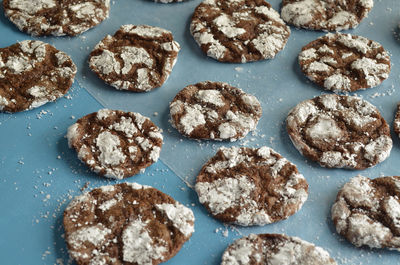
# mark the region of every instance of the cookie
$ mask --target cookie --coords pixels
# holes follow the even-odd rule
[[[398,103],[396,112],[395,117],[393,124],[394,131],[400,138],[400,103]]]
[[[296,166],[270,148],[264,146],[260,148],[235,147],[227,148],[223,147],[203,166],[196,180],[195,188],[200,201],[213,216],[223,222],[236,224],[244,226],[263,225],[279,221],[287,218],[299,210],[307,199],[308,195],[308,185],[305,179],[297,170]]]
[[[180,46],[174,39],[171,32],[161,28],[144,25],[124,25],[112,36],[108,35],[96,45],[90,55],[89,62],[90,67],[98,76],[98,77],[117,89],[139,92],[145,92],[161,86],[168,78],[176,62]]]
[[[68,129],[67,137],[69,146],[77,151],[79,159],[89,167],[93,171],[102,176],[111,178],[122,179],[136,174],[140,171],[144,173],[144,169],[158,160],[163,142],[163,137],[160,130],[149,118],[145,117],[138,113],[130,112],[125,112],[117,110],[102,109],[97,112],[89,114],[79,119],[75,124],[71,125]]]
[[[284,21],[297,27],[313,30],[334,31],[339,31],[357,27],[360,22],[366,17],[373,6],[373,0],[348,0],[344,1],[340,0],[282,0],[282,4],[281,15]]]
[[[282,234],[251,234],[237,240],[227,248],[223,254],[221,265],[231,265],[235,264],[246,265],[290,265],[294,264],[299,265],[336,265],[336,262],[332,259],[327,251],[297,237],[292,237]]]
[[[390,130],[388,125],[379,112],[377,108],[370,103],[357,97],[333,95],[322,95],[312,99],[303,101],[291,110],[286,120],[287,131],[291,140],[300,153],[314,161],[318,162],[322,167],[335,168],[362,169],[372,167],[386,159],[389,155],[392,148],[392,140],[390,136]]]
[[[3,7],[6,15],[21,31],[26,32],[34,36],[45,36],[49,35],[60,36],[67,35],[74,36],[82,33],[99,24],[109,16],[110,0],[24,0],[3,0]]]
[[[331,216],[337,231],[341,235],[357,247],[366,246],[373,248],[386,248],[400,250],[400,176],[386,177],[379,177],[374,179],[370,179],[362,176],[356,176],[342,187],[331,210]]]
[[[49,44],[39,41],[31,40],[26,40],[4,48],[0,48],[0,111],[8,112],[12,113],[36,108],[50,101],[54,101],[67,93],[73,82],[77,69],[75,65],[69,56],[63,52],[58,50]]]
[[[70,255],[74,258],[78,265],[97,264],[130,264],[145,265],[149,264],[156,265],[173,257],[190,237],[194,231],[194,216],[192,211],[169,196],[154,188],[134,183],[125,183],[99,187],[74,198],[65,211],[63,220],[66,240]]]
[[[280,17],[279,13],[274,10],[271,5],[263,0],[237,0],[233,1],[219,0],[204,0],[195,10],[191,21],[190,30],[194,38],[205,54],[221,62],[242,63],[274,58],[277,53],[284,48],[289,37],[290,33],[290,29]]]
[[[333,95],[322,95],[312,99],[301,102],[289,112],[286,122],[288,134],[294,145],[300,153],[314,161],[318,162],[322,167],[335,168],[362,169],[374,166],[383,161],[388,157],[392,148],[392,140],[390,136],[390,130],[388,125],[379,112],[377,108],[370,103],[357,97]]]
[[[170,104],[171,124],[182,134],[188,137],[196,139],[230,140],[233,141],[243,138],[251,131],[255,130],[262,113],[261,106],[257,98],[244,92],[240,88],[233,87],[226,83],[206,81],[191,85],[186,87],[178,93]]]
[[[301,102],[289,112],[286,122],[288,134],[294,145],[302,154],[312,160],[318,162],[322,167],[335,168],[362,169],[372,167],[383,161],[389,156],[392,146],[392,141],[389,126],[379,112],[377,108],[368,102],[359,98],[351,96],[329,95],[323,95]]]
[[[391,67],[389,54],[379,43],[360,36],[337,33],[335,34],[330,33],[315,40],[303,47],[299,55],[299,64],[304,74],[311,80],[325,89],[337,92],[351,92],[376,86],[389,77]]]

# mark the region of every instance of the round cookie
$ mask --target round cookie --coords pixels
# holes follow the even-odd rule
[[[284,21],[297,27],[313,30],[335,31],[339,31],[357,27],[361,20],[366,17],[373,6],[373,0],[348,0],[344,1],[340,0],[282,0],[282,4],[281,15]]]
[[[393,124],[393,128],[395,133],[400,137],[400,103],[398,103],[396,112],[395,117]]]
[[[161,28],[144,25],[124,25],[112,36],[108,35],[96,45],[90,55],[89,62],[90,67],[98,76],[98,77],[117,89],[134,91],[135,92],[145,92],[161,86],[168,78],[176,62],[180,46],[174,39],[171,32]]]
[[[337,196],[336,201],[332,207],[331,212],[331,216],[337,231],[341,235],[357,247],[366,246],[373,248],[385,248],[394,249],[400,251],[400,176],[386,177],[379,177],[374,179],[370,179],[362,176],[356,176],[343,186]]]
[[[274,10],[271,5],[263,0],[237,0],[233,1],[219,0],[205,0],[195,9],[190,26],[190,30],[194,38],[205,54],[221,62],[242,63],[274,58],[277,53],[284,48],[289,37],[290,33],[290,29],[280,17],[279,13]]]
[[[330,94],[331,95],[323,95],[301,102],[289,112],[286,122],[288,134],[294,145],[303,155],[319,163],[322,167],[335,168],[362,169],[372,167],[383,161],[389,156],[392,146],[392,140],[390,134],[390,128],[375,106],[366,101],[356,97]]]
[[[111,178],[122,179],[136,174],[140,171],[144,173],[144,169],[158,160],[163,142],[163,137],[160,130],[149,118],[145,117],[138,113],[130,112],[125,112],[117,110],[102,109],[97,112],[89,114],[79,119],[75,124],[71,125],[68,129],[67,137],[69,146],[77,151],[79,159],[83,162],[93,171],[102,176]]]
[[[109,16],[110,0],[22,0],[3,0],[3,7],[6,15],[20,30],[36,36],[45,36],[49,35],[60,36],[67,35],[74,36],[82,33],[99,24]]]
[[[297,237],[292,237],[282,234],[251,234],[237,240],[227,248],[223,254],[221,265],[230,265],[234,264],[247,265],[290,265],[294,264],[299,265],[336,265],[336,262],[332,259],[327,251]]]
[[[325,89],[337,92],[351,92],[376,86],[389,77],[391,67],[389,54],[379,43],[360,36],[337,33],[335,34],[330,33],[315,40],[303,47],[298,57],[300,66],[304,74],[311,80]]]
[[[202,168],[196,180],[195,188],[200,201],[213,216],[223,222],[236,224],[244,226],[263,225],[279,221],[287,218],[299,210],[307,199],[308,195],[308,185],[305,179],[298,171],[294,165],[270,148],[264,146],[260,148],[233,147],[229,148],[220,148],[215,156],[210,159]]]
[[[194,231],[194,216],[192,211],[169,196],[154,188],[134,183],[125,183],[99,187],[74,198],[65,211],[63,220],[66,240],[70,255],[74,258],[78,265],[95,264],[135,264],[139,265],[158,264],[171,258],[179,251],[182,246],[191,236]]]
[[[196,139],[230,140],[233,141],[243,138],[251,131],[255,130],[262,113],[261,105],[255,97],[244,92],[240,88],[233,87],[226,83],[206,81],[191,85],[186,87],[178,93],[170,104],[171,124],[182,134],[188,137]]]
[[[67,93],[73,82],[77,69],[75,65],[69,56],[63,52],[58,50],[49,44],[39,41],[31,40],[26,40],[4,48],[0,48],[0,111],[9,112],[16,112],[33,109],[42,105],[50,101],[54,101]]]

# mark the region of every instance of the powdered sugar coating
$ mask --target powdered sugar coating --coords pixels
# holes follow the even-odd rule
[[[177,59],[178,53],[180,49],[180,45],[174,40],[171,32],[161,28],[144,25],[124,25],[112,36],[108,35],[100,42],[96,46],[90,55],[89,64],[92,70],[103,80],[117,89],[128,90],[138,92],[145,92],[161,86],[168,78]]]
[[[237,240],[228,247],[223,254],[221,265],[248,265],[253,264],[284,265],[336,265],[336,262],[332,259],[327,251],[308,242],[296,237],[291,237],[281,234],[251,234]]]
[[[270,148],[264,146],[257,149],[232,147],[228,148],[221,148],[202,168],[197,178],[195,188],[201,202],[214,217],[224,222],[232,223],[244,226],[263,225],[285,219],[299,210],[307,198],[308,185],[303,176],[299,174],[295,166]]]
[[[243,63],[265,59],[273,59],[277,53],[284,48],[290,34],[290,29],[285,24],[276,11],[275,11],[268,2],[251,0],[251,1],[240,0],[232,1],[217,0],[213,1],[203,1],[195,10],[190,26],[190,30],[194,38],[203,51],[209,56],[221,62],[238,62]]]
[[[27,40],[0,49],[0,110],[11,112],[15,112],[33,109],[41,106],[47,102],[54,101],[66,94],[73,82],[77,70],[75,65],[67,54],[58,50],[54,47],[41,41]]]
[[[337,33],[335,34],[330,33],[321,37],[302,48],[302,52],[299,55],[299,62],[302,70],[309,79],[328,90],[339,92],[347,91],[351,92],[376,86],[388,78],[391,69],[390,62],[390,58],[388,52],[378,43],[363,37],[354,35]]]
[[[257,98],[244,92],[240,89],[221,82],[216,82],[207,81],[187,86],[177,94],[170,104],[171,123],[179,132],[188,137],[198,139],[230,140],[233,141],[244,137],[251,131],[255,130],[262,113],[261,106]]]
[[[400,137],[400,103],[398,103],[396,111],[395,118],[393,122],[393,128],[396,134]],[[0,107],[1,105],[1,97],[0,99]]]
[[[136,174],[158,160],[161,150],[163,138],[160,129],[153,124],[149,119],[137,113],[103,109],[95,113],[90,114],[80,119],[74,124],[69,127],[68,132],[66,136],[70,147],[75,149],[78,153],[78,158],[86,164],[92,170],[100,175],[111,178],[122,179]]]
[[[322,95],[313,99],[304,101],[300,103],[289,112],[286,122],[289,135],[294,145],[302,154],[311,159],[318,162],[322,166],[332,168],[364,169],[375,165],[383,161],[389,156],[392,146],[389,127],[377,109],[371,104],[357,97],[333,95]]]
[[[282,6],[281,15],[284,21],[295,26],[313,30],[335,31],[339,31],[357,27],[361,20],[366,17],[373,6],[373,0],[346,0],[348,1],[332,0],[282,0]]]
[[[4,0],[3,5],[6,15],[20,30],[36,36],[42,36],[49,35],[60,36],[67,35],[74,36],[82,33],[102,22],[109,16],[110,0],[84,0],[80,1],[72,0],[65,0],[61,1],[57,0]]]
[[[356,176],[343,186],[337,196],[335,204],[332,207],[331,213],[332,219],[336,227],[337,232],[343,236],[357,247],[366,246],[373,248],[388,248],[400,251],[400,239],[399,235],[400,229],[400,185],[400,177],[396,176],[392,177],[380,177],[375,179],[371,179],[361,176]]]
[[[194,216],[192,211],[167,195],[151,187],[133,183],[118,184],[100,187],[76,197],[67,207],[64,213],[65,238],[71,255],[79,265],[86,264],[134,264],[149,265],[158,264],[167,260],[174,256],[188,239],[194,231]]]

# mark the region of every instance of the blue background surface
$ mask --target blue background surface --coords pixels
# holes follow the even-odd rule
[[[190,240],[175,257],[165,264],[219,265],[221,253],[233,240],[250,233],[282,233],[303,238],[327,249],[339,264],[399,264],[399,252],[354,247],[336,234],[329,216],[330,208],[340,187],[353,176],[360,174],[373,178],[383,175],[400,175],[400,154],[398,137],[392,132],[394,143],[391,155],[387,160],[374,168],[361,171],[354,171],[335,169],[324,169],[302,157],[294,148],[285,132],[284,121],[289,110],[299,102],[325,92],[311,83],[302,75],[297,62],[297,55],[301,47],[325,33],[293,29],[285,49],[273,60],[244,64],[222,64],[202,54],[189,32],[190,16],[201,0],[193,0],[177,4],[160,4],[147,0],[119,0],[113,2],[109,19],[93,29],[75,38],[39,38],[70,54],[78,67],[77,79],[67,97],[28,112],[13,114],[0,113],[0,249],[1,264],[70,264],[63,237],[62,212],[72,197],[79,194],[87,182],[90,188],[117,182],[113,180],[102,179],[91,173],[79,162],[74,151],[70,150],[64,137],[67,128],[79,117],[104,107],[140,112],[149,117],[164,130],[165,141],[160,160],[143,173],[126,180],[154,186],[192,208],[196,216],[195,232]],[[298,213],[284,221],[262,227],[243,228],[225,225],[211,218],[199,203],[196,194],[190,187],[202,165],[222,145],[270,146],[297,165],[310,184],[309,199]],[[168,81],[160,88],[148,93],[138,94],[115,90],[99,81],[87,66],[87,59],[92,47],[107,34],[112,34],[123,24],[147,24],[170,29],[182,47],[177,63]],[[263,114],[256,132],[235,143],[198,142],[181,137],[168,123],[168,104],[179,90],[189,84],[206,80],[225,81],[257,96],[263,106]],[[381,43],[392,55],[392,71],[388,80],[378,87],[356,93],[378,107],[387,121],[391,124],[394,116],[395,107],[400,98],[399,84],[400,80],[400,44],[397,26],[400,21],[400,5],[398,0],[375,0],[375,5],[368,18],[363,21],[358,28],[346,32],[367,37]],[[33,37],[20,32],[4,16],[0,7],[0,48]],[[280,8],[280,0],[270,0],[276,11]]]

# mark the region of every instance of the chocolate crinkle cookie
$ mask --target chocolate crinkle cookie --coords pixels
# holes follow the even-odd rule
[[[69,146],[77,151],[78,158],[88,166],[93,171],[102,176],[119,179],[129,177],[136,174],[149,166],[158,160],[163,142],[163,137],[159,128],[148,118],[134,112],[125,112],[117,110],[102,109],[97,112],[89,114],[79,119],[75,124],[71,125],[68,129],[67,137]]]
[[[0,111],[9,112],[17,112],[36,108],[50,101],[54,101],[67,93],[73,82],[77,69],[70,57],[65,53],[46,43],[40,41],[30,40],[26,40],[4,48],[0,48]]]
[[[285,219],[297,212],[308,198],[308,185],[306,180],[298,171],[296,166],[270,148],[265,146],[260,148],[232,147],[219,149],[216,155],[209,160],[202,168],[196,180],[195,189],[198,195],[199,200],[214,217],[224,222],[245,226],[258,225],[264,225]]]
[[[280,17],[279,13],[274,10],[269,3],[263,0],[237,0],[233,1],[219,0],[205,0],[195,9],[190,26],[190,30],[194,38],[205,54],[221,62],[242,63],[274,58],[277,53],[284,48],[289,37],[290,33],[290,29]]]
[[[400,137],[400,101],[397,106],[395,117],[393,124],[393,128],[395,133]]]
[[[99,187],[74,198],[64,212],[64,220],[65,238],[71,257],[80,265],[119,265],[123,264],[154,265],[161,263],[175,256],[182,246],[191,236],[194,231],[194,223],[195,219],[192,211],[169,196],[154,188],[136,183],[119,184]]]
[[[319,38],[303,47],[299,55],[299,64],[304,74],[311,80],[320,86],[335,92],[351,92],[376,86],[388,78],[391,69],[389,53],[378,43],[360,36],[337,33],[335,34],[330,33]]]
[[[332,259],[327,251],[313,244],[296,237],[292,237],[282,234],[251,234],[237,240],[227,248],[223,254],[221,265],[336,265],[336,262]]]
[[[294,145],[303,155],[319,163],[322,167],[335,168],[362,169],[372,167],[383,161],[389,156],[392,146],[392,140],[390,134],[390,128],[375,106],[366,101],[359,98],[350,96],[328,95],[322,95],[312,99],[301,102],[289,112],[286,122],[288,134]]]
[[[110,0],[3,0],[3,7],[6,15],[20,30],[36,36],[44,36],[49,35],[60,36],[67,35],[74,36],[82,33],[99,24],[109,16]]]
[[[173,40],[173,36],[171,32],[161,28],[144,25],[124,25],[112,36],[108,35],[96,45],[90,55],[89,62],[90,67],[98,76],[98,77],[117,89],[126,90],[137,92],[146,92],[161,86],[168,78],[176,62],[180,46],[177,42]]]
[[[373,6],[373,0],[283,0],[282,3],[281,15],[284,21],[297,27],[313,30],[334,31],[339,31],[357,27],[360,22],[366,17]]]
[[[261,105],[255,96],[250,95],[244,92],[240,88],[233,87],[226,83],[206,81],[191,85],[186,87],[178,93],[170,104],[171,124],[182,134],[190,138],[199,139],[228,140],[234,141],[243,138],[251,131],[255,130],[262,113]]]
[[[385,248],[394,249],[400,251],[400,176],[384,177],[379,177],[374,179],[370,179],[362,176],[356,176],[342,187],[331,210],[331,216],[337,231],[341,235],[357,247],[366,246],[373,248]]]

